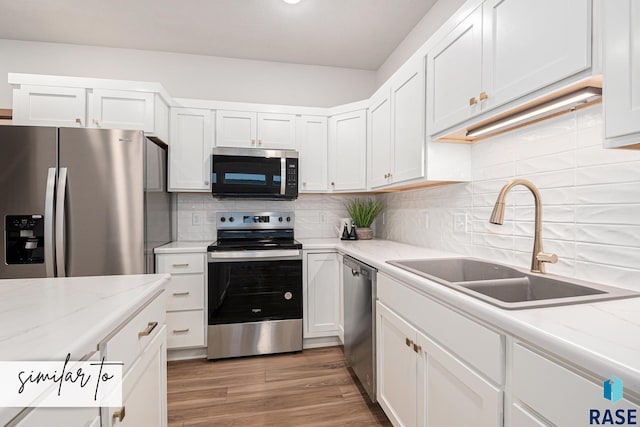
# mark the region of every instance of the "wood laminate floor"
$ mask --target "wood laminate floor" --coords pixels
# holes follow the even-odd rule
[[[355,426],[392,426],[380,407],[370,403],[352,377],[340,347],[327,347],[290,354],[230,359],[213,362],[202,359],[197,360],[168,362],[168,411],[169,427],[192,426]]]

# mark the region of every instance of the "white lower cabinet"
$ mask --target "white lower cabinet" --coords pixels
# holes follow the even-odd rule
[[[611,417],[618,424],[626,424],[617,416],[627,416],[629,410],[635,411],[636,419],[640,411],[640,407],[623,398],[614,404],[603,398],[603,380],[594,380],[575,368],[516,342],[513,346],[512,377],[512,401],[509,426],[533,425],[552,425],[560,427],[570,427],[582,425],[613,424],[604,422],[605,417]],[[598,422],[590,422],[592,416],[596,416],[593,410],[598,411]]]
[[[492,384],[384,305],[378,302],[376,307],[377,313],[378,401],[395,426],[447,426],[456,427],[477,426],[498,427],[502,425],[503,392],[500,388]]]
[[[171,350],[176,349],[204,347],[206,343],[205,325],[206,321],[205,311],[206,267],[206,253],[171,253],[171,254],[156,254],[156,273],[168,273],[172,275],[172,280],[167,289],[166,311],[167,321],[167,348]]]
[[[313,338],[333,336],[339,336],[340,313],[339,276],[341,272],[337,252],[322,252],[320,253],[305,253],[303,278],[304,282],[303,286],[304,302],[303,306],[304,320],[304,338]]]

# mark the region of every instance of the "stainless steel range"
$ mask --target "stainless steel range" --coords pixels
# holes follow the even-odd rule
[[[285,352],[301,351],[303,330],[302,317],[302,245],[294,239],[294,212],[218,212],[217,217],[217,241],[208,248],[208,359],[214,359]]]

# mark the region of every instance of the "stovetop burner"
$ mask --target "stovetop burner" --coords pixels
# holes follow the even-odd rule
[[[294,232],[293,228],[294,216],[292,212],[217,212],[217,241],[208,246],[208,251],[266,250],[281,249],[302,249],[302,244],[294,239]]]

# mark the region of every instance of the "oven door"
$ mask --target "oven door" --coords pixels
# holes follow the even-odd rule
[[[225,251],[209,253],[208,274],[208,325],[215,325],[275,320],[302,319],[302,259],[300,250],[266,250],[264,251]]]

